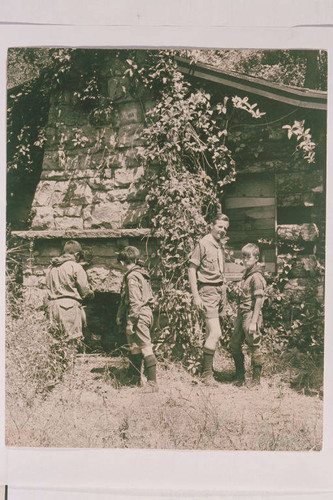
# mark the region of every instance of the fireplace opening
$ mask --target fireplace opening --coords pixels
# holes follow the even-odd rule
[[[120,295],[116,293],[106,292],[95,292],[95,297],[87,303],[85,308],[87,320],[87,326],[84,333],[85,335],[85,342],[91,349],[101,348],[106,352],[118,354],[117,348],[123,345],[126,341],[119,328],[116,323],[116,317],[120,299]]]

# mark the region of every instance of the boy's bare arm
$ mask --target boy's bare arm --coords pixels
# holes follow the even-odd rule
[[[255,303],[252,317],[251,322],[249,328],[249,333],[255,333],[257,329],[257,325],[260,313],[262,308],[263,302],[263,297],[259,296],[256,299]]]

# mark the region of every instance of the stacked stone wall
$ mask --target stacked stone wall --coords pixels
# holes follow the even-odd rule
[[[58,229],[84,229],[137,227],[143,220],[146,209],[142,187],[138,182],[143,174],[143,168],[136,159],[136,148],[143,144],[142,135],[144,124],[143,104],[147,110],[153,103],[148,99],[143,103],[132,98],[121,99],[112,105],[112,112],[101,125],[94,122],[94,115],[84,110],[77,101],[74,91],[64,90],[62,94],[54,98],[50,108],[41,178],[37,187],[32,207],[34,216],[32,220],[31,229],[35,230]]]
[[[83,238],[81,233],[72,234],[83,248],[86,259],[83,265],[86,270],[92,288],[95,292],[119,294],[121,282],[124,270],[117,260],[118,253],[125,245],[133,245],[140,249],[143,259],[149,259],[150,263],[155,263],[157,246],[156,240],[138,235],[123,236],[119,234],[119,238],[109,238],[101,231],[97,237]],[[26,300],[38,307],[42,306],[46,291],[45,278],[51,259],[60,255],[64,241],[64,239],[55,237],[50,239],[39,239],[31,240],[27,246],[27,250],[24,259],[23,281]]]

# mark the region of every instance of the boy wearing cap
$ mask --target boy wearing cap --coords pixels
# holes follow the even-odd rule
[[[213,386],[217,385],[213,377],[213,359],[218,340],[221,336],[221,330],[219,318],[219,314],[225,305],[226,299],[226,291],[224,283],[225,263],[223,243],[229,224],[229,219],[225,214],[220,214],[215,219],[212,224],[210,233],[203,237],[197,244],[191,255],[188,276],[194,303],[205,315],[206,327],[206,338],[203,350],[203,381],[206,385]]]
[[[67,341],[73,345],[83,337],[82,329],[86,324],[86,318],[84,310],[82,306],[82,300],[88,297],[93,297],[94,294],[89,285],[86,272],[79,262],[82,257],[82,247],[76,240],[70,240],[65,243],[61,256],[52,259],[46,275],[46,285],[48,290],[47,299],[47,308],[50,321],[62,330]]]
[[[262,358],[260,350],[261,336],[260,331],[260,327],[262,323],[262,314],[261,312],[264,300],[264,295],[266,284],[263,274],[262,268],[258,265],[259,255],[259,248],[256,244],[249,243],[242,248],[243,262],[245,269],[240,285],[240,291],[238,299],[238,310],[235,322],[233,334],[231,338],[229,347],[235,363],[236,371],[236,380],[235,385],[240,386],[244,384],[245,379],[244,356],[242,352],[242,345],[245,340],[251,353],[252,375],[252,380],[254,384],[260,384],[260,380],[262,365]]]
[[[127,341],[130,346],[130,374],[133,375],[133,382],[139,384],[141,380],[141,371],[142,357],[144,362],[145,372],[148,382],[147,392],[156,392],[158,389],[156,378],[156,366],[157,362],[152,347],[150,331],[153,321],[153,316],[152,307],[154,299],[150,283],[150,278],[148,272],[139,264],[140,252],[136,247],[131,246],[127,246],[118,254],[118,261],[126,267],[126,272],[123,279],[121,289],[121,300],[117,315],[117,325],[125,325]]]

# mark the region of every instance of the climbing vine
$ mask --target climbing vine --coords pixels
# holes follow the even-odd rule
[[[198,349],[202,344],[202,319],[192,305],[187,276],[189,256],[197,240],[207,232],[209,224],[221,208],[220,202],[225,186],[233,182],[236,176],[235,153],[245,147],[240,132],[231,133],[231,125],[239,120],[248,122],[262,119],[264,113],[246,97],[222,95],[217,98],[204,88],[193,87],[178,70],[173,51],[164,51],[57,49],[50,51],[51,64],[37,84],[27,84],[11,93],[8,114],[9,172],[11,176],[10,188],[35,171],[46,140],[45,127],[51,93],[62,92],[67,85],[77,105],[84,109],[92,125],[103,126],[112,122],[118,98],[133,97],[141,103],[145,124],[143,143],[137,150],[137,156],[145,171],[144,177],[140,179],[146,191],[147,214],[145,218],[160,243],[157,251],[158,265],[151,265],[152,278],[158,283],[158,299],[161,322],[157,333],[160,352],[180,359],[195,372],[200,358]],[[105,143],[103,128],[99,128],[95,144],[91,144],[82,129],[76,127],[70,146],[79,149],[89,147],[102,153],[99,168],[102,174],[112,160],[113,142]],[[303,121],[285,127],[289,138],[296,137],[298,149],[308,163],[315,161],[313,137]],[[115,86],[111,93],[107,87],[110,77]],[[28,123],[27,115],[37,117]],[[151,109],[146,109],[146,102],[152,102]],[[65,155],[65,144],[59,154]],[[260,155],[260,144],[254,157]]]
[[[166,319],[165,326],[160,329],[159,336],[160,350],[181,360],[193,371],[197,371],[200,358],[198,350],[201,346],[202,319],[193,307],[187,278],[188,260],[197,240],[207,232],[209,224],[221,209],[220,201],[224,186],[235,180],[236,168],[231,149],[228,145],[228,128],[237,113],[246,113],[258,120],[263,114],[255,104],[250,104],[247,97],[222,97],[221,102],[216,102],[208,92],[202,89],[193,89],[178,70],[174,60],[169,52],[161,51],[149,55],[147,64],[140,67],[132,60],[127,61],[132,79],[138,77],[149,90],[153,91],[157,100],[156,105],[146,113],[146,127],[144,131],[145,145],[138,149],[138,157],[145,167],[145,185],[148,192],[146,199],[153,234],[158,237],[160,242],[157,254],[159,265],[151,268],[152,272],[159,284],[158,299],[160,312]]]

